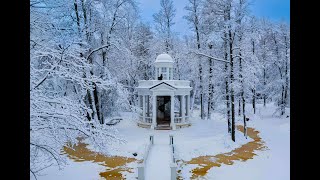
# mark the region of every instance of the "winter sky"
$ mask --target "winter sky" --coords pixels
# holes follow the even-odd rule
[[[259,17],[265,17],[273,21],[283,21],[290,22],[290,0],[252,0],[251,13]],[[179,33],[179,35],[189,34],[190,32],[189,26],[187,22],[183,17],[186,13],[184,8],[189,0],[173,0],[174,5],[176,9],[175,25],[173,26],[173,30]],[[153,19],[152,15],[160,10],[160,0],[136,0],[140,3],[139,8],[140,6],[141,15],[142,19],[146,22],[153,23]]]

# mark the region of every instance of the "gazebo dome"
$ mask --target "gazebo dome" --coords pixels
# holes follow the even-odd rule
[[[171,56],[165,53],[161,53],[163,54],[158,55],[155,62],[157,63],[158,62],[172,62],[173,63],[174,62]]]
[[[173,69],[174,61],[172,57],[169,54],[163,53],[159,55],[158,55],[155,62],[154,61],[155,71],[155,80],[173,80]]]

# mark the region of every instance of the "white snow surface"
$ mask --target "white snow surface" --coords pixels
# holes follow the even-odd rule
[[[81,162],[75,162],[69,159],[67,159],[67,165],[61,170],[56,166],[52,166],[43,170],[40,176],[36,176],[38,180],[70,180],[74,179],[81,180],[100,180],[104,179],[99,176],[99,172],[103,172],[106,168],[96,163],[88,162],[87,161]],[[32,180],[36,179],[31,175],[30,178]]]
[[[253,114],[250,108],[248,108],[250,119],[248,123],[248,126],[260,131],[259,135],[265,143],[268,148],[266,151],[254,151],[258,155],[245,162],[236,161],[233,165],[223,165],[218,168],[211,168],[208,173],[204,178],[205,179],[223,180],[234,179],[239,179],[239,178],[247,180],[290,180],[290,117],[286,119],[287,114],[281,118],[273,115],[276,107],[272,104],[267,104],[266,108],[262,107],[262,105],[258,103],[256,115]],[[241,121],[236,123],[241,124]],[[290,108],[286,111],[289,112]]]
[[[151,149],[146,163],[145,176],[146,180],[161,180],[170,179],[170,171],[171,155],[171,151],[169,143],[169,137],[167,137],[163,135],[158,135],[154,136],[154,144]],[[170,131],[165,132],[169,134]]]
[[[137,159],[142,159],[150,134],[154,134],[154,146],[149,155],[150,159],[147,162],[146,179],[161,179],[163,180],[170,179],[170,156],[169,135],[173,134],[176,148],[177,159],[190,160],[195,157],[206,155],[214,155],[231,151],[236,148],[252,140],[251,138],[245,139],[241,132],[236,131],[236,142],[231,141],[230,136],[227,132],[227,123],[225,117],[218,113],[214,113],[210,120],[201,120],[198,118],[198,112],[194,109],[193,117],[191,121],[192,126],[187,128],[178,129],[174,131],[162,130],[151,130],[138,127],[132,113],[126,112],[122,113],[123,120],[115,126],[126,141],[127,142],[114,148],[109,154],[129,157],[133,157]],[[249,180],[265,180],[269,179],[278,180],[286,180],[290,178],[289,172],[290,166],[290,118],[280,118],[272,115],[276,108],[272,104],[268,104],[266,109],[259,105],[257,107],[257,113],[253,116],[249,107],[247,111],[249,117],[248,126],[260,131],[260,136],[268,148],[266,151],[256,151],[257,156],[245,162],[236,161],[233,165],[223,165],[217,168],[211,168],[203,179],[225,180],[238,178]],[[68,165],[61,171],[54,167],[49,167],[43,171],[43,176],[38,177],[39,180],[44,180],[57,179],[64,180],[75,179],[79,180],[104,179],[99,176],[99,172],[105,171],[105,167],[93,162],[74,162],[68,159]],[[133,168],[133,173],[125,172],[124,177],[127,179],[136,179],[137,175],[137,162],[132,162],[128,166]],[[198,165],[188,165],[183,167],[181,172],[184,179],[188,179],[192,174],[189,172]],[[242,121],[236,119],[236,124],[242,125]],[[135,157],[131,153],[139,154]]]

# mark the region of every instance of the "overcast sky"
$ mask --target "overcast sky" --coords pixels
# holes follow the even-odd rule
[[[270,19],[274,21],[279,21],[283,20],[289,23],[290,21],[290,0],[253,0],[253,4],[251,7],[251,13],[259,17],[265,17]],[[176,9],[175,25],[173,26],[173,30],[181,35],[190,33],[189,26],[186,20],[182,17],[187,13],[184,9],[187,3],[187,0],[173,0],[174,5]],[[144,22],[148,22],[151,24],[153,23],[153,19],[152,15],[160,10],[160,0],[136,0],[140,3],[139,5],[141,13],[140,14]]]

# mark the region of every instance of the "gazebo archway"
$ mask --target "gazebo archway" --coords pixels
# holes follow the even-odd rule
[[[156,120],[157,126],[170,126],[171,120],[171,97],[169,96],[156,96],[157,100],[157,108],[156,113],[157,111]]]

